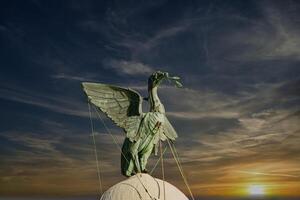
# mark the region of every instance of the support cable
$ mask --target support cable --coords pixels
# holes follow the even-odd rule
[[[159,158],[156,162],[149,174],[152,175],[159,163],[161,159],[160,156]],[[167,145],[164,149],[163,154],[164,155],[167,149]]]
[[[162,148],[162,144],[161,140],[159,140],[160,152],[161,166],[163,181],[164,198],[163,200],[166,200],[165,185],[165,177],[164,164],[163,155]]]
[[[94,129],[92,117],[91,112],[90,105],[88,101],[89,114],[90,119],[90,123],[91,127],[93,142],[94,150],[96,165],[97,169],[98,182],[99,182],[100,195],[101,195],[103,191],[102,188],[101,172],[99,164],[98,157],[96,142],[95,138]]]
[[[175,146],[171,147],[173,146],[171,145],[169,140],[167,138],[167,141],[173,155],[175,161],[178,167],[180,173],[187,188],[189,192],[192,199],[193,200],[195,200],[189,185],[185,176],[183,172],[183,170],[181,166],[177,152]]]

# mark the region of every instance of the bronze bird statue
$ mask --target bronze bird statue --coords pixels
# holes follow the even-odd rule
[[[83,89],[87,96],[90,103],[109,117],[115,124],[123,129],[126,135],[122,148],[121,163],[121,171],[124,176],[131,176],[136,173],[147,172],[146,167],[148,159],[152,152],[157,153],[159,140],[165,141],[167,139],[174,141],[178,137],[176,132],[168,120],[165,113],[165,109],[158,96],[157,90],[163,80],[168,80],[174,83],[176,87],[182,87],[179,77],[172,77],[166,72],[156,71],[148,78],[148,91],[149,95],[146,99],[150,105],[150,110],[146,113],[142,112],[142,103],[143,99],[139,93],[129,88],[125,88],[106,84],[84,82],[82,83]]]

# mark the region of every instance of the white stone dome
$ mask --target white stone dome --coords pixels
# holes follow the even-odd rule
[[[171,184],[165,181],[163,185],[163,180],[158,179],[153,177],[148,174],[142,173],[138,174],[118,183],[110,188],[106,191],[105,191],[100,200],[185,200],[189,200],[181,191]],[[164,184],[165,185],[165,195],[164,194]]]

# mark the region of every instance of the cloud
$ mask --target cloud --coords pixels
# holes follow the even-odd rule
[[[296,21],[293,15],[295,11],[291,10],[288,8],[288,4],[284,5],[273,4],[264,2],[261,2],[256,5],[260,8],[262,17],[257,21],[253,22],[250,18],[235,18],[234,20],[238,21],[246,26],[243,26],[238,30],[233,30],[226,33],[223,37],[219,37],[219,45],[225,46],[214,53],[219,55],[220,58],[225,56],[229,61],[240,61],[244,62],[255,61],[266,61],[286,59],[299,60],[300,56],[300,39],[296,36],[299,35],[299,31],[295,26]],[[292,12],[288,13],[288,9]],[[283,6],[287,9],[282,9]]]
[[[178,24],[177,24],[165,27],[159,30],[152,35],[141,39],[138,37],[135,38],[131,36],[127,37],[122,37],[122,39],[116,43],[119,46],[126,47],[131,52],[132,56],[132,58],[138,58],[143,57],[144,54],[148,54],[156,48],[161,45],[164,40],[164,39],[168,39],[177,35],[187,30],[190,25],[190,21],[186,20],[185,20],[178,22]],[[156,54],[153,51],[152,54]]]
[[[86,117],[90,116],[86,109],[84,111],[84,106],[82,102],[77,102],[73,99],[68,99],[67,100],[65,96],[52,96],[36,93],[33,92],[23,88],[15,88],[8,87],[4,88],[0,88],[1,93],[0,94],[0,98],[16,102],[23,103],[30,105],[36,106],[50,110],[54,112],[60,113],[73,116]]]
[[[285,174],[269,173],[254,172],[252,171],[238,171],[236,172],[243,173],[253,175],[257,175],[272,176],[277,176],[288,177],[292,177],[296,178],[300,176],[291,175],[289,174]]]
[[[97,180],[97,174],[92,142],[90,135],[86,133],[84,134],[80,133],[76,130],[69,130],[67,134],[61,134],[58,129],[54,131],[49,129],[44,129],[43,133],[19,132],[10,131],[4,132],[0,132],[0,137],[14,143],[14,148],[5,149],[5,154],[1,154],[0,190],[2,195],[17,195],[36,194],[37,190],[45,195],[61,194],[62,195],[71,194],[75,195],[80,194],[90,194],[97,189],[98,185]],[[112,142],[109,135],[100,133],[102,134],[96,134],[96,138],[99,162],[103,180],[103,187],[108,188],[111,182],[117,182],[121,180],[121,176],[111,176],[119,173],[119,166],[115,164],[118,163],[120,154]],[[10,185],[19,185],[17,184],[25,185],[21,189],[12,191],[9,189]],[[118,143],[123,138],[116,136]],[[59,128],[65,133],[64,126]],[[80,183],[80,187],[71,183]]]
[[[96,81],[95,76],[92,75],[80,76],[69,75],[64,73],[60,73],[50,76],[55,79],[61,79],[73,81],[81,81],[79,82],[88,81]]]
[[[300,34],[299,30],[294,27],[293,23],[295,22],[291,15],[284,12],[287,12],[270,5],[266,6],[265,5],[265,9],[266,17],[268,21],[274,28],[276,32],[277,38],[275,39],[279,42],[278,46],[277,46],[270,51],[269,56],[275,59],[277,59],[281,57],[290,57],[295,58],[299,60],[300,58],[300,39],[296,36]]]
[[[3,31],[4,32],[8,30],[9,29],[5,26],[4,25],[0,25],[0,31]]]
[[[187,112],[171,112],[173,111],[169,112],[168,111],[167,115],[170,116],[178,118],[191,119],[211,118],[234,118],[238,117],[238,116],[237,112],[223,111],[209,112],[191,112],[193,111]]]
[[[51,138],[41,138],[41,136],[37,134],[27,133],[19,133],[10,132],[9,134],[7,133],[5,134],[7,139],[11,140],[12,141],[17,142],[28,147],[33,148],[37,150],[44,150],[51,151],[55,151],[55,149],[54,145],[60,142],[59,140],[59,136],[58,138],[53,137]],[[1,135],[3,136],[3,132]]]
[[[118,73],[122,75],[122,74],[129,75],[148,75],[152,73],[153,71],[153,69],[149,66],[142,63],[133,61],[117,60],[108,60],[110,61],[106,61],[104,64],[106,67],[107,68],[115,70]]]

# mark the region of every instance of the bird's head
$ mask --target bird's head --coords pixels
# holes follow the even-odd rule
[[[176,87],[182,87],[182,84],[180,82],[180,77],[174,76],[170,76],[168,72],[155,71],[149,78],[148,81],[148,85],[149,89],[152,88],[159,86],[163,80],[168,80],[170,82],[174,83]]]

